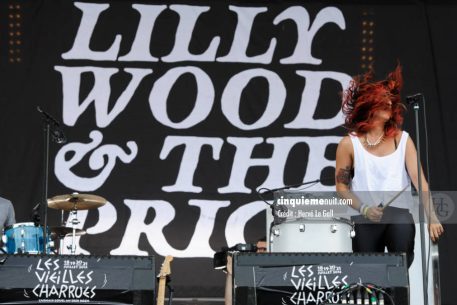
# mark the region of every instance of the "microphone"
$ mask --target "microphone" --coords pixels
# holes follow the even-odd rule
[[[406,97],[406,101],[408,105],[411,105],[415,103],[423,102],[424,100],[423,94],[421,93],[415,93],[417,94],[410,95]]]
[[[32,211],[34,211],[34,212],[38,210],[41,205],[41,203],[37,203],[33,208]]]
[[[39,106],[37,106],[37,111],[41,113],[47,123],[51,123],[53,124],[53,128],[51,128],[51,136],[54,142],[58,143],[59,144],[63,144],[67,142],[66,136],[65,135],[59,122],[48,113],[45,111]]]
[[[42,109],[40,106],[37,106],[37,111],[41,113],[44,117],[46,120],[51,122],[55,125],[59,127],[60,127],[60,123],[50,115],[50,114],[43,110]]]
[[[32,210],[32,216],[31,218],[34,223],[34,225],[38,227],[40,224],[41,219],[39,213],[39,209],[41,205],[40,203],[39,203],[35,205]]]
[[[52,130],[51,135],[54,141],[59,144],[63,144],[67,142],[66,136],[65,135],[63,131],[60,127],[56,127],[56,128]]]

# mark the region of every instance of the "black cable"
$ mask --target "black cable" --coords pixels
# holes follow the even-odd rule
[[[291,188],[297,188],[300,190],[306,189],[315,185],[320,182],[329,180],[332,178],[326,178],[322,179],[317,179],[312,181],[304,182],[292,185],[287,185],[283,187],[273,189],[263,188],[256,190],[256,192],[260,199],[266,203],[266,204],[271,206],[274,203],[270,203],[261,195],[268,193],[273,193],[277,191],[290,189]]]
[[[271,206],[273,203],[268,202],[262,195],[265,193],[269,192],[270,193],[273,191],[267,188],[261,188],[257,190],[256,189],[256,193],[260,199],[266,203],[267,205]],[[265,190],[265,192],[260,192],[263,190]]]
[[[169,283],[171,280],[169,276],[167,276],[167,280],[166,287],[168,288],[169,294],[168,301],[168,305],[172,305],[174,289]]]
[[[353,290],[353,289],[358,287],[358,285],[357,283],[353,283],[353,284],[343,286],[342,290],[341,290],[337,292],[336,293],[337,294],[339,299],[340,299],[339,295],[341,295]],[[331,290],[331,294],[325,299],[321,301],[323,302],[317,304],[317,305],[324,304],[331,299],[335,295],[335,290],[338,289],[342,289],[339,287],[335,287]]]
[[[384,295],[386,295],[389,299],[391,304],[394,305],[395,305],[395,303],[393,298],[388,292],[381,288],[378,288],[378,287],[371,284],[366,284],[371,286],[366,286],[362,285],[362,287],[375,290],[382,293]]]
[[[337,292],[338,296],[340,299],[339,295],[341,295],[348,292],[351,292],[361,287],[366,289],[369,293],[372,289],[373,290],[380,292],[384,295],[385,295],[389,298],[391,305],[395,305],[394,299],[393,298],[388,292],[381,288],[380,288],[373,284],[369,283],[365,284],[361,283],[351,283],[353,284],[343,286],[343,289]],[[336,287],[332,289],[332,294],[331,294],[319,304],[324,304],[328,301],[335,295],[335,289],[339,289],[339,287]]]
[[[304,190],[314,186],[323,180],[318,180],[320,181],[316,181],[311,184],[307,186],[304,186],[300,188],[297,189],[299,190]]]
[[[290,295],[293,295],[293,293],[289,291],[277,289],[272,288],[268,288],[259,286],[260,287],[254,287],[257,289],[263,291],[273,292],[277,292]]]

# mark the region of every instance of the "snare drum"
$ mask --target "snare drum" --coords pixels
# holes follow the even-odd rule
[[[2,238],[4,245],[5,251],[9,254],[38,254],[43,253],[43,230],[41,226],[36,226],[31,222],[29,223],[19,223],[9,226],[4,229],[4,234]],[[46,244],[47,250],[49,250],[49,243],[48,241]],[[49,234],[47,234],[47,239],[49,240]]]
[[[352,222],[344,218],[322,218],[304,219],[277,224],[271,227],[270,238],[270,252],[352,252],[352,239],[355,235],[354,226]]]

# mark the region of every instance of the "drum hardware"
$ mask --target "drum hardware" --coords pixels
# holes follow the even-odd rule
[[[54,248],[55,244],[54,240],[59,240],[59,244],[63,245],[63,239],[68,236],[72,236],[73,228],[71,227],[59,226],[55,226],[57,227],[51,227],[49,230],[51,235],[50,248]],[[75,236],[81,236],[87,233],[85,232],[87,231],[80,229],[76,229],[75,232]],[[59,254],[62,254],[62,249],[63,248],[59,247]],[[71,250],[70,246],[68,246],[68,249]]]
[[[21,249],[20,253],[25,253],[25,243],[23,239],[25,235],[25,233],[24,229],[21,229],[21,231],[20,235],[22,240],[21,243],[21,247],[20,251]]]
[[[55,238],[64,238],[69,235],[72,234],[74,228],[61,226],[57,226],[55,227],[51,227],[49,230],[54,237],[55,235]],[[77,236],[81,236],[86,234],[86,231],[82,229],[76,229],[75,231],[75,235]]]
[[[72,239],[71,245],[67,246],[67,249],[69,249],[71,254],[75,254],[76,250],[76,239],[75,241],[76,235],[76,227],[80,222],[77,218],[77,210],[72,210],[74,211],[70,211],[69,218],[72,217],[71,220],[71,225],[72,231],[71,235]]]
[[[55,242],[52,240],[51,240],[48,242],[48,246],[50,250],[51,251],[55,254],[57,254],[55,250],[56,250],[55,247]]]
[[[276,236],[280,236],[280,229],[278,228],[273,228],[273,235]]]
[[[301,224],[298,228],[300,232],[305,232],[305,225],[303,224]]]
[[[338,230],[338,225],[334,224],[333,223],[330,227],[330,232],[332,233],[336,233]]]
[[[80,210],[96,209],[104,205],[108,201],[104,198],[96,195],[89,194],[85,194],[73,193],[72,194],[60,195],[48,199],[48,207],[65,211],[69,211],[69,217],[67,218],[72,220],[68,221],[71,225],[70,229],[71,231],[72,240],[71,244],[67,247],[70,251],[72,255],[76,253],[76,236],[80,236],[86,233],[85,231],[76,228],[80,223],[77,217],[77,211]],[[65,227],[65,224],[62,217],[62,226]],[[60,239],[62,243],[63,238],[69,234],[68,233]],[[60,247],[60,253],[62,254],[63,247]],[[64,229],[58,233],[63,233]]]

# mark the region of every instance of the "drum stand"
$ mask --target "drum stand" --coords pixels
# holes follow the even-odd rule
[[[74,255],[76,252],[76,232],[77,228],[76,227],[80,222],[77,217],[77,209],[74,209],[69,212],[68,220],[67,218],[67,223],[69,222],[71,225],[72,230],[71,237],[72,237],[71,241],[71,245],[67,246],[67,249],[70,250],[70,254]],[[62,253],[63,247],[63,241],[66,236],[61,236],[60,239],[60,243],[59,254],[64,254]],[[67,225],[63,221],[62,226],[63,226]]]
[[[62,227],[60,228],[67,228],[65,224],[69,223],[71,224],[72,232],[71,234],[72,238],[71,245],[67,246],[67,249],[70,250],[70,254],[74,255],[76,251],[76,232],[77,228],[76,227],[80,222],[77,217],[77,209],[75,205],[73,209],[69,211],[69,215],[67,221],[68,222],[65,222],[64,217],[64,210],[62,210],[62,221],[61,223]],[[59,241],[59,255],[63,255],[64,241],[65,237],[66,237],[70,234],[68,234],[63,233],[58,235]]]
[[[67,246],[67,249],[70,250],[71,254],[76,254],[76,248],[77,250],[76,241],[76,237],[84,235],[86,230],[78,229],[75,227],[81,223],[77,217],[77,209],[73,208],[72,210],[68,209],[69,213],[67,221],[68,222],[62,221],[61,226],[55,227],[51,227],[50,230],[51,233],[56,235],[59,240],[59,250],[57,254],[61,255],[64,254],[64,241],[65,237],[69,237],[72,236],[72,240],[71,245]],[[65,223],[71,224],[71,227],[67,227]]]

